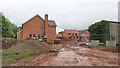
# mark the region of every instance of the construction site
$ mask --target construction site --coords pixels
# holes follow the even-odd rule
[[[12,39],[14,40],[9,40],[6,47],[6,44],[2,43],[3,44],[2,48],[3,56],[2,65],[5,66],[118,66],[118,48],[116,47],[109,47],[97,46],[82,45],[81,42],[79,42],[75,43],[75,42],[71,40],[72,41],[64,39],[59,42],[59,44],[48,44],[44,42],[40,42],[40,40],[32,40],[34,39],[26,40],[16,40]]]
[[[119,55],[120,37],[119,29],[120,27],[120,22],[116,22],[112,21],[102,20],[99,22],[97,22],[88,26],[86,27],[88,28],[82,30],[76,29],[69,27],[70,29],[63,28],[64,30],[58,33],[56,27],[58,26],[55,20],[49,19],[48,14],[44,14],[44,18],[43,18],[38,14],[34,16],[30,18],[30,19],[23,23],[21,27],[19,27],[11,23],[8,19],[3,16],[5,15],[1,15],[2,19],[0,25],[1,25],[0,28],[0,48],[2,48],[0,51],[1,53],[2,51],[2,56],[0,56],[0,57],[2,61],[2,66],[119,66],[118,59],[119,61],[118,53]],[[65,24],[63,21],[63,25]],[[71,24],[74,23],[73,21]],[[59,20],[61,19],[56,19]],[[68,19],[71,20],[73,19]],[[80,24],[81,25],[84,23]],[[76,24],[72,25],[73,26]]]

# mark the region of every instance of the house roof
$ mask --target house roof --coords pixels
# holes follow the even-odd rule
[[[120,24],[120,22],[110,21],[107,22],[112,23],[116,23]]]
[[[21,30],[17,32],[17,34],[23,31],[24,30]]]
[[[51,26],[56,27],[57,26],[54,20],[48,20],[48,25]]]
[[[22,25],[26,23],[31,20],[37,16],[43,20],[44,22],[44,19],[40,16],[38,14],[28,20],[24,23]]]
[[[84,34],[88,34],[88,30],[86,30],[82,33]]]
[[[55,21],[53,20],[48,20],[48,25],[51,26],[57,27],[55,26],[57,26]],[[24,23],[22,25],[26,23],[37,16],[43,20],[45,23],[45,21],[42,17],[37,14],[38,15],[36,15]]]
[[[78,30],[66,29],[65,28],[64,32],[69,33],[79,33]]]
[[[63,35],[61,34],[57,34],[55,35],[61,37]]]

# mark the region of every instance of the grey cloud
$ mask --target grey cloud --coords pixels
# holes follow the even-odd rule
[[[15,24],[18,26],[19,26],[30,18],[37,14],[44,18],[44,14],[48,13],[47,14],[49,15],[49,19],[54,19],[56,22],[58,26],[57,28],[57,32],[68,28],[77,29],[86,29],[92,24],[96,22],[104,19],[107,20],[117,21],[118,9],[118,3],[117,3],[119,0],[87,0],[2,0],[0,3],[0,11],[4,13],[5,16],[9,19]]]

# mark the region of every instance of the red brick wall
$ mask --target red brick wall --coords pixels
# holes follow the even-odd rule
[[[88,31],[89,30],[85,30],[83,34],[81,34],[82,38],[81,37],[82,41],[83,42],[90,42],[90,35]]]
[[[53,43],[54,39],[56,39],[56,27],[54,27],[48,26],[48,32],[47,37],[48,35],[47,40],[47,42],[52,43]]]
[[[29,38],[29,34],[32,34],[33,36],[34,32],[36,36],[38,39],[38,34],[44,34],[44,22],[39,16],[35,16],[35,17],[24,24],[23,25],[23,39],[25,39]],[[41,29],[41,26],[43,26],[43,29]]]
[[[34,33],[35,34],[37,38],[35,39],[38,39],[38,34],[42,34],[47,37],[46,41],[47,39],[47,42],[52,43],[53,41],[56,37],[56,27],[54,27],[48,26],[48,16],[46,13],[45,18],[45,24],[43,19],[42,19],[38,16],[36,16],[27,22],[23,24],[23,31],[20,33],[18,33],[18,38],[21,39],[25,39],[29,38],[29,34],[32,34],[32,38]],[[43,29],[41,29],[41,26],[43,26]],[[19,36],[20,34],[20,38]]]
[[[53,43],[53,42],[56,37],[56,27],[52,27],[48,25],[48,16],[49,15],[45,14],[45,36],[48,38],[46,39],[48,43]]]
[[[69,38],[69,34],[65,32],[64,31],[63,36],[68,39],[69,39],[68,36]]]
[[[79,34],[78,32],[76,36],[74,32],[74,35],[72,35],[72,32],[70,36],[68,33],[64,32],[63,35],[65,38],[70,39],[69,37],[71,37],[71,39],[73,39],[74,41],[74,39],[78,40],[80,38],[78,37],[77,39],[76,37],[80,35]],[[72,38],[74,37],[76,38]]]

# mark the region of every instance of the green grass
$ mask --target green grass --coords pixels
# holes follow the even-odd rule
[[[19,53],[21,54],[16,54],[16,52],[15,51],[7,50],[3,50],[3,56],[2,54],[3,61],[2,59],[3,66],[8,66],[14,63],[19,60],[23,59],[31,55],[36,54],[41,52],[39,51],[24,51]]]
[[[23,42],[27,39],[21,39],[20,42]]]
[[[5,38],[8,39],[16,39],[14,38]],[[5,39],[4,37],[3,39]]]

